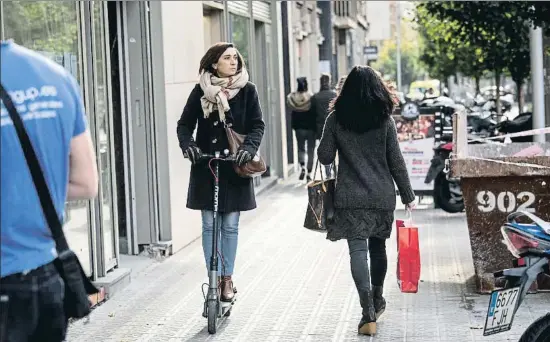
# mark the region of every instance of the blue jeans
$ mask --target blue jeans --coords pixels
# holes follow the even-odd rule
[[[217,222],[219,235],[218,236],[218,271],[220,275],[229,276],[233,274],[236,256],[238,241],[238,231],[240,212],[232,212],[230,213],[219,213]],[[204,210],[202,213],[202,225],[203,229],[202,236],[202,242],[207,271],[210,269],[210,259],[212,255],[213,221],[213,212]]]
[[[52,262],[24,274],[20,273],[1,278],[0,289],[0,342],[13,342],[44,341],[59,342],[64,341],[68,323],[64,311],[64,283]]]

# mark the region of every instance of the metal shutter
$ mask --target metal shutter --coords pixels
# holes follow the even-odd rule
[[[228,5],[229,11],[235,14],[248,17],[249,16],[249,12],[248,1],[228,1]]]
[[[253,12],[254,18],[262,21],[271,22],[270,14],[271,16],[270,7],[270,3],[265,1],[253,1]]]

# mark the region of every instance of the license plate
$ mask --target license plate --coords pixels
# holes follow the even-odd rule
[[[512,325],[515,310],[520,294],[520,287],[493,291],[491,294],[484,330],[484,336],[492,335],[510,330]]]

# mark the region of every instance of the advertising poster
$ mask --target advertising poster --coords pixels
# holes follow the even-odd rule
[[[413,190],[419,191],[433,190],[433,183],[425,184],[424,181],[429,169],[433,155],[433,149],[435,141],[435,115],[419,115],[415,120],[409,120],[400,116],[393,116],[396,123],[398,138],[401,150],[406,163]]]

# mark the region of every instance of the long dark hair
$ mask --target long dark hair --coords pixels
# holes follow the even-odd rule
[[[240,73],[243,68],[246,68],[245,64],[244,59],[240,53],[236,48],[233,43],[223,42],[218,42],[210,47],[200,61],[199,74],[205,71],[209,72],[217,76],[217,71],[213,68],[213,64],[216,64],[225,51],[229,48],[235,48],[237,51],[238,60],[237,71],[236,73]]]
[[[373,68],[367,66],[355,66],[348,75],[338,95],[333,101],[330,106],[330,110],[334,111],[335,119],[344,129],[359,133],[363,133],[372,129],[380,128],[385,121],[389,118],[393,111],[395,106],[391,92],[385,83]]]

